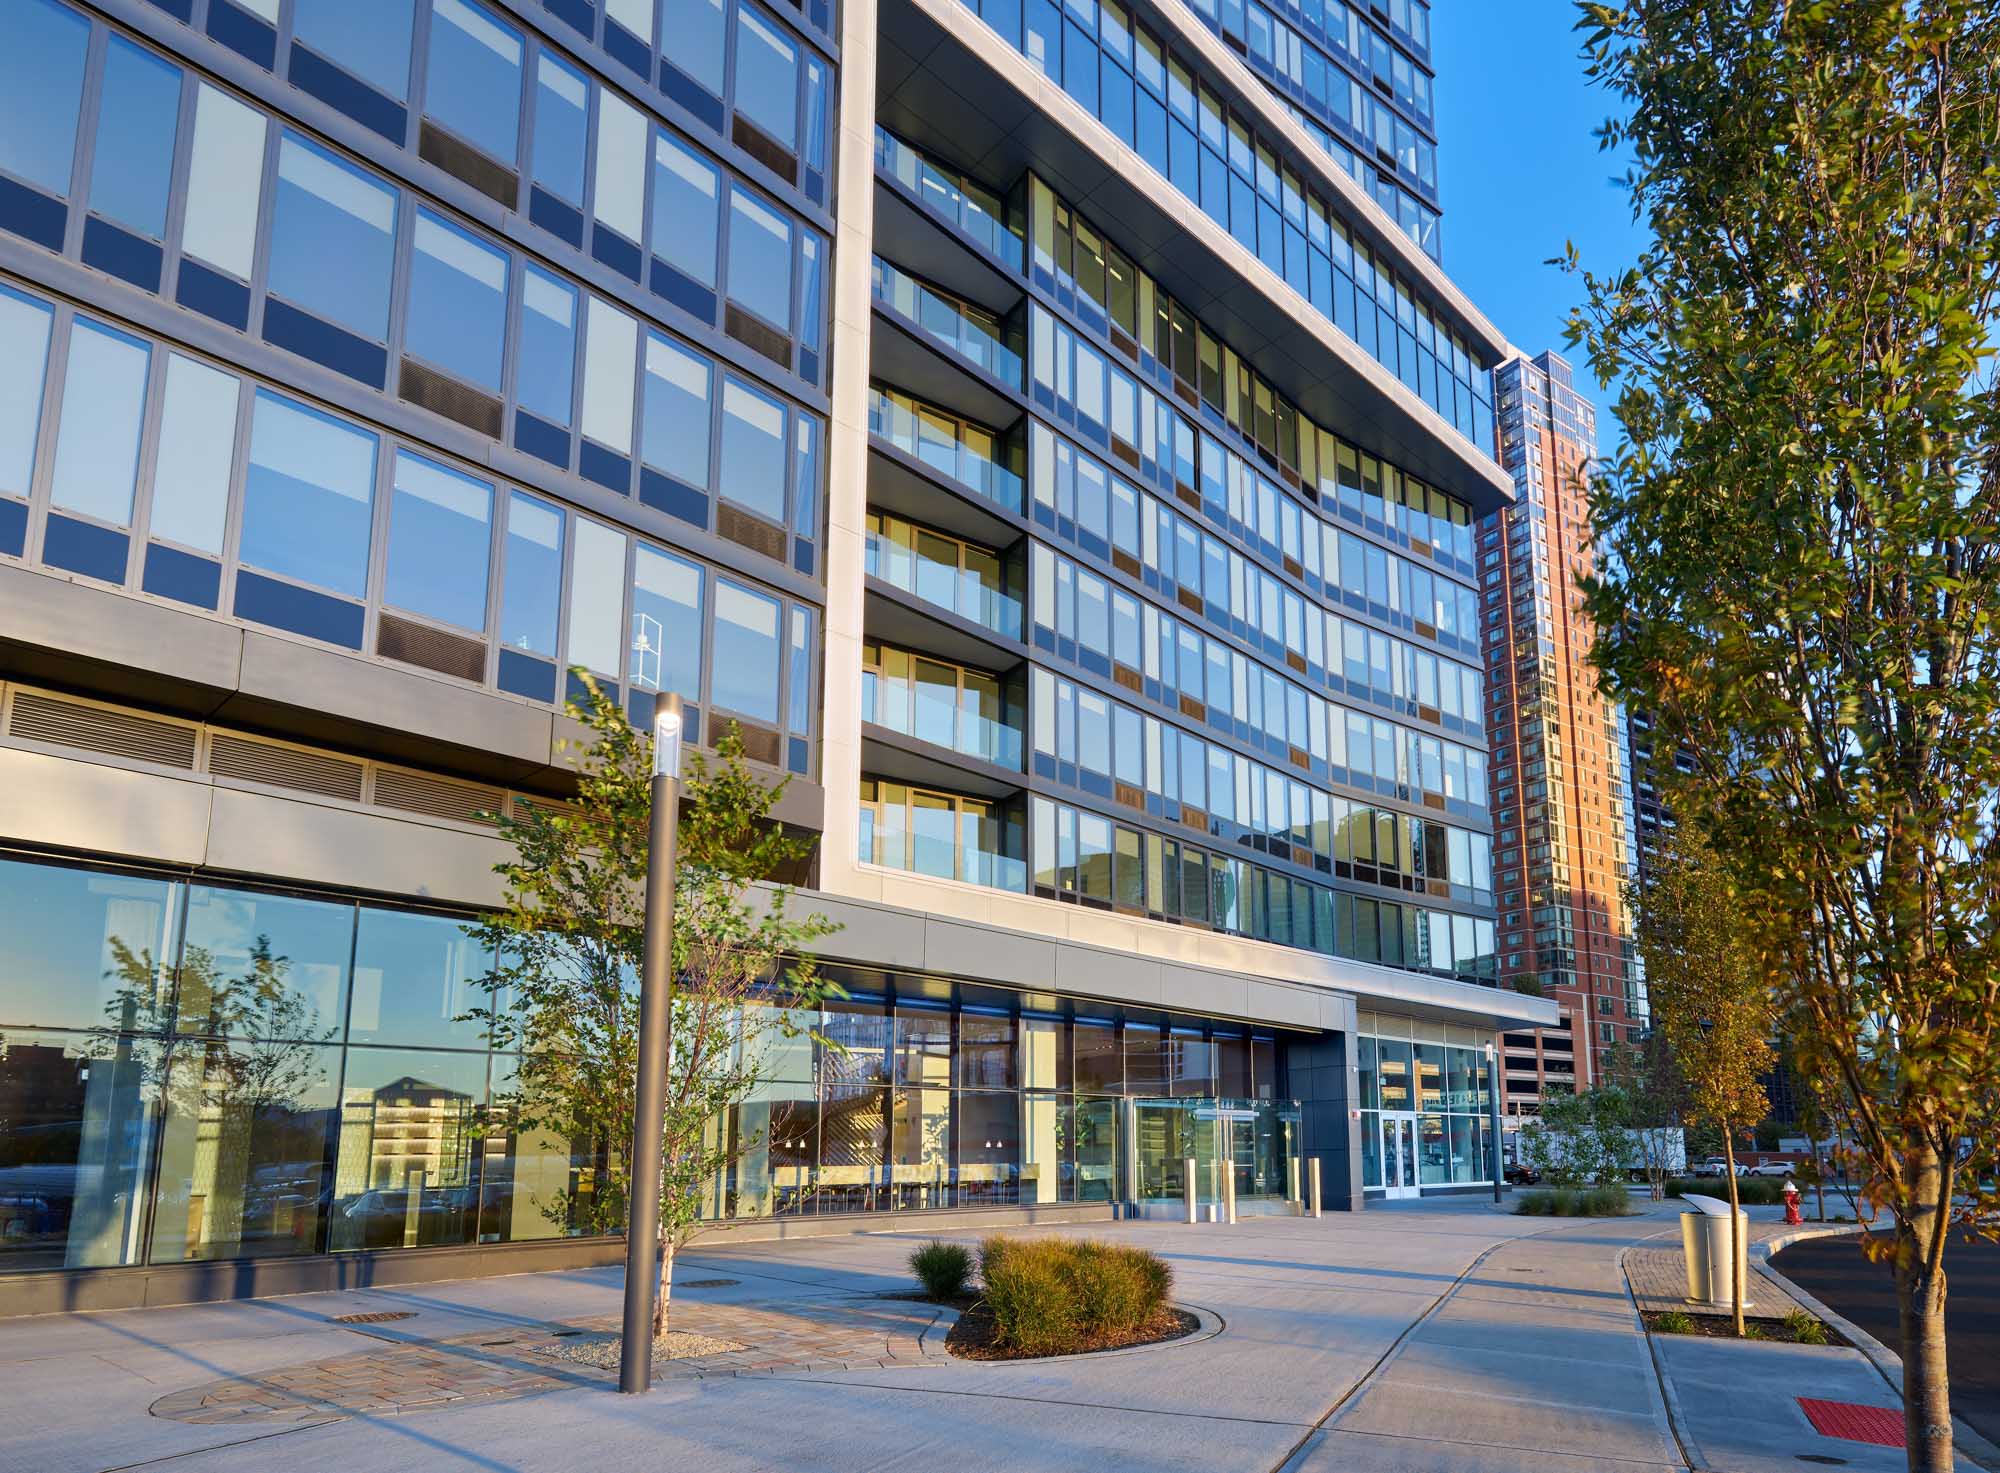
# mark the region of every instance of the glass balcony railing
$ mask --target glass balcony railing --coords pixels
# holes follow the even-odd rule
[[[880,257],[874,257],[871,281],[874,298],[914,323],[932,340],[1014,389],[1023,388],[1023,358],[999,318],[942,293],[911,276]]]
[[[1000,676],[871,642],[863,646],[862,720],[1018,772],[1023,762],[1023,691],[1011,690]]]
[[[1023,228],[1010,221],[1006,203],[1001,198],[931,160],[906,143],[878,126],[876,137],[876,166],[912,192],[926,209],[962,231],[1017,273],[1022,272],[1025,250]]]
[[[1024,457],[1020,446],[994,431],[905,394],[876,385],[869,386],[869,431],[974,493],[1018,515],[1024,504],[1024,479],[1019,467]]]
[[[1019,806],[923,789],[911,785],[863,777],[858,814],[858,858],[862,863],[1019,892],[1026,887],[1024,826]]]
[[[1023,604],[1018,593],[1010,592],[1007,564],[1000,554],[884,514],[870,513],[867,518],[865,573],[1014,641],[1022,637]]]

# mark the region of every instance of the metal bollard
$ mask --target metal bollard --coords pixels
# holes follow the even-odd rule
[[[1296,1204],[1301,1201],[1300,1182],[1300,1164],[1297,1156],[1289,1156],[1287,1160],[1287,1203]]]
[[[1309,1161],[1310,1211],[1313,1218],[1320,1219],[1322,1214],[1321,1160],[1316,1156]]]
[[[1194,1225],[1198,1220],[1198,1189],[1195,1158],[1187,1156],[1184,1160],[1184,1192],[1187,1222]]]
[[[1225,1159],[1223,1163],[1223,1189],[1224,1221],[1231,1226],[1237,1223],[1235,1172],[1235,1163],[1233,1159]]]

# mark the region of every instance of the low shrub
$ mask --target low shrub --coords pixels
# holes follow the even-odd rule
[[[1688,1334],[1693,1332],[1695,1328],[1693,1319],[1689,1314],[1678,1310],[1668,1310],[1658,1314],[1654,1321],[1654,1327],[1658,1332],[1674,1334]]]
[[[993,1237],[982,1243],[980,1265],[985,1298],[1005,1342],[1029,1354],[1060,1354],[1084,1348],[1091,1342],[1124,1334],[1148,1323],[1164,1309],[1172,1284],[1172,1269],[1156,1255],[1133,1247],[1055,1237],[1028,1240]]]
[[[1631,1214],[1629,1194],[1620,1187],[1594,1187],[1590,1188],[1560,1188],[1527,1192],[1517,1199],[1514,1211],[1519,1215],[1573,1217],[1621,1216]]]
[[[952,1302],[966,1293],[972,1277],[973,1259],[971,1251],[963,1245],[933,1240],[910,1253],[909,1265],[929,1299]]]
[[[1767,1177],[1739,1177],[1737,1181],[1739,1203],[1744,1206],[1781,1205],[1783,1200],[1783,1179]],[[1665,1196],[1675,1199],[1690,1193],[1715,1197],[1719,1200],[1728,1200],[1728,1182],[1721,1178],[1676,1178],[1665,1183]]]
[[[1816,1317],[1795,1306],[1784,1315],[1784,1324],[1793,1341],[1800,1344],[1822,1346],[1828,1344],[1828,1334],[1826,1325]]]

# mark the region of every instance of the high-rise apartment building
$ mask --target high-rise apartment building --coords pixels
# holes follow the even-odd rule
[[[1232,1163],[1245,1210],[1292,1211],[1316,1172],[1330,1203],[1482,1188],[1494,1171],[1494,1033],[1553,1023],[1555,1004],[1499,985],[1474,524],[1514,494],[1496,456],[1489,376],[1508,346],[1438,267],[1426,7],[991,0],[12,0],[0,75],[0,1203],[7,1309],[165,1300],[615,1259],[591,1203],[612,1143],[514,1129],[512,1064],[467,1016],[487,964],[461,922],[496,899],[494,815],[565,798],[564,704],[587,672],[642,725],[676,691],[698,744],[734,723],[763,771],[792,776],[777,816],[818,843],[802,899],[840,924],[822,952],[849,994],[817,1022],[844,1046],[777,1049],[759,1094],[722,1123],[747,1149],[709,1194],[714,1215],[843,1232],[882,1214],[1097,1215],[1178,1205],[1183,1158]]]
[[[1479,539],[1494,796],[1496,894],[1500,914],[1499,977],[1557,1001],[1558,1026],[1506,1035],[1506,1113],[1533,1114],[1546,1087],[1584,1088],[1601,1079],[1605,1050],[1632,1040],[1646,1018],[1625,890],[1634,860],[1625,714],[1601,689],[1589,654],[1595,631],[1576,583],[1594,567],[1587,490],[1596,432],[1594,408],[1573,385],[1570,364],[1547,350],[1531,360],[1516,357],[1496,373],[1502,459],[1515,482],[1515,504],[1481,522]]]

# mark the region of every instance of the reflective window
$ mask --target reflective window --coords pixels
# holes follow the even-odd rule
[[[157,1127],[163,1047],[158,1041],[93,1034],[19,1033],[0,1037],[0,1184],[0,1273],[127,1265],[141,1262],[145,1217],[150,1199],[150,1158]]]
[[[384,599],[397,607],[473,631],[485,630],[492,486],[403,450],[396,455]]]
[[[735,73],[737,111],[789,151],[797,151],[797,84],[798,50],[778,26],[747,5],[738,7]]]
[[[354,908],[348,904],[195,885],[189,889],[177,1017],[179,1033],[238,1038],[287,1039],[313,1043],[338,1041],[345,1016]]]
[[[32,478],[52,315],[51,310],[0,287],[0,340],[10,344],[9,351],[0,354],[0,493],[26,498]]]
[[[277,196],[271,233],[270,290],[293,304],[371,340],[387,341],[392,270],[396,191],[311,144],[289,134],[280,143]]]
[[[723,0],[662,0],[660,20],[660,48],[671,64],[699,82],[719,98],[724,91],[725,19]]]
[[[179,354],[168,355],[149,523],[150,535],[217,555],[221,554],[233,462],[240,382],[233,376]]]
[[[246,281],[253,269],[267,127],[266,118],[241,102],[204,83],[198,85],[182,240],[184,252]]]
[[[582,75],[545,52],[538,57],[533,138],[534,182],[558,197],[580,205],[583,198],[584,165],[588,127],[588,85]]]
[[[776,723],[780,667],[779,602],[717,578],[715,598],[714,662],[711,683],[713,704],[755,719]]]
[[[179,887],[169,882],[80,869],[0,861],[0,1025],[157,1030],[165,1028],[172,997]]]
[[[495,158],[511,164],[516,158],[523,41],[519,31],[500,22],[482,7],[459,0],[432,0],[425,106],[427,113],[471,144]]]
[[[562,571],[563,516],[554,506],[519,491],[510,494],[505,553],[506,568],[500,619],[500,638],[504,646],[544,656],[555,655]]]
[[[593,213],[598,221],[635,242],[643,239],[645,156],[648,127],[643,114],[602,88],[598,93],[597,151],[593,181]]]
[[[572,520],[574,548],[568,611],[567,662],[573,666],[581,666],[616,679],[620,669],[626,538],[600,523],[577,518]]]
[[[120,526],[130,524],[150,351],[143,341],[78,318],[71,332],[62,417],[56,445],[51,503]]]
[[[791,232],[787,217],[781,212],[762,203],[740,186],[730,192],[729,297],[782,330],[789,331],[791,318],[792,272]]]
[[[245,482],[239,555],[244,563],[359,599],[366,594],[376,450],[375,436],[262,389],[256,395],[248,471]]]
[[[784,409],[776,400],[731,377],[724,384],[720,464],[720,494],[772,521],[783,523],[786,454],[784,448]]]
[[[413,0],[294,0],[294,37],[365,82],[399,100],[406,96],[410,63]]]
[[[525,269],[520,330],[516,354],[516,397],[521,407],[556,425],[567,427],[572,419],[577,298],[576,289],[531,265]]]
[[[69,195],[89,27],[81,16],[52,0],[19,0],[9,11],[7,45],[0,47],[0,168],[58,197]]]
[[[635,688],[676,691],[689,700],[698,700],[701,668],[701,568],[641,542],[637,550],[634,574],[630,677]]]
[[[114,35],[107,43],[99,124],[94,141],[90,204],[92,211],[155,240],[164,238],[180,102],[181,74],[178,68]]]
[[[715,283],[719,210],[720,173],[716,167],[666,133],[655,136],[652,211],[652,253],[699,283],[712,287]]]
[[[495,393],[500,389],[506,322],[509,256],[421,209],[415,224],[405,335],[406,350],[466,381]]]
[[[477,1239],[480,1204],[476,1186],[483,1148],[480,1120],[486,1101],[486,1055],[356,1048],[347,1051],[338,1112],[338,1146],[328,1225],[328,1250],[339,1252],[460,1244]]]
[[[589,299],[588,330],[585,345],[584,390],[581,426],[584,434],[623,453],[630,453],[635,392],[634,375],[637,344],[637,321],[593,295]]]
[[[705,489],[709,485],[710,411],[713,372],[710,363],[656,334],[648,334],[641,451],[644,462],[694,487]]]
[[[349,1043],[387,1043],[457,1048],[483,1048],[486,1034],[483,1023],[462,1016],[485,1003],[488,994],[475,983],[490,970],[492,955],[468,937],[464,923],[456,919],[365,907],[360,910],[354,949],[353,982],[347,1035]]]

